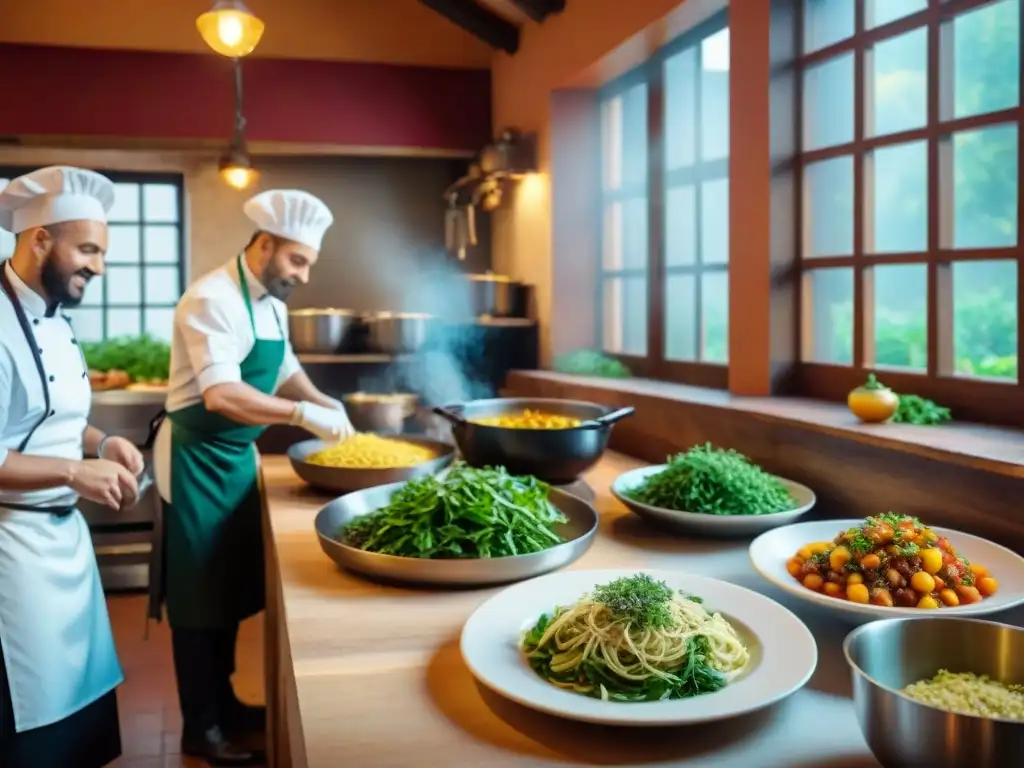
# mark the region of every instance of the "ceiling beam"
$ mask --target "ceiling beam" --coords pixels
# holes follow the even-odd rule
[[[491,46],[511,54],[515,53],[519,46],[519,31],[516,26],[481,6],[472,0],[420,0],[420,2],[448,19]]]
[[[565,9],[566,0],[512,0],[513,3],[530,18],[537,22],[543,22],[548,15],[561,12]]]

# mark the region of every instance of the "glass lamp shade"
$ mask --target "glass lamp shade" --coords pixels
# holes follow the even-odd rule
[[[253,14],[241,0],[217,0],[211,10],[199,16],[196,22],[197,28],[203,39],[212,50],[221,55],[232,58],[244,57],[254,50],[262,37],[265,27],[264,22]]]

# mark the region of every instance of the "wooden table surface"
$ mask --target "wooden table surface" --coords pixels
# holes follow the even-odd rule
[[[814,615],[762,581],[749,566],[746,541],[727,542],[686,539],[649,528],[614,499],[608,489],[615,476],[639,463],[618,454],[609,454],[584,478],[594,491],[602,522],[594,546],[573,568],[677,568],[720,578],[762,591],[795,610],[814,632],[819,644],[819,668],[806,688],[782,703],[754,715],[696,728],[625,729],[593,726],[561,720],[512,704],[478,686],[459,657],[460,628],[476,607],[498,590],[438,591],[380,586],[340,570],[321,552],[313,528],[314,515],[330,499],[313,493],[297,479],[284,457],[263,457],[263,474],[269,566],[268,659],[278,658],[268,690],[271,705],[288,723],[277,736],[275,768],[460,766],[649,765],[866,768],[877,765],[861,737],[850,698],[850,679],[839,645],[848,628]]]

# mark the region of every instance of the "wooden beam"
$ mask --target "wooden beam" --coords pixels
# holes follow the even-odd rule
[[[481,6],[472,0],[420,0],[420,2],[464,29],[494,48],[513,54],[519,49],[519,31],[517,27]]]
[[[530,18],[539,23],[544,21],[548,15],[561,12],[565,9],[566,0],[512,0],[513,3]]]

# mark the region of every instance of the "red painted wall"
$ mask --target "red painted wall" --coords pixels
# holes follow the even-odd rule
[[[47,134],[173,139],[229,139],[233,130],[233,79],[231,62],[219,56],[0,44],[0,124],[0,135]],[[447,69],[368,63],[265,59],[244,60],[244,101],[248,140],[366,146],[477,150],[491,138],[491,78],[488,70]]]

